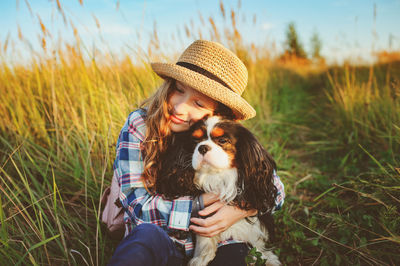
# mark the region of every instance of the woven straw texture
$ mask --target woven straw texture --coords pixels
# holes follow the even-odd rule
[[[246,67],[236,55],[218,43],[202,40],[198,40],[191,44],[183,53],[177,62],[189,63],[201,68],[211,73],[227,84],[229,88],[201,74],[182,66],[169,63],[152,63],[151,65],[154,71],[162,78],[172,78],[188,85],[213,99],[218,101],[226,105],[232,109],[238,119],[245,120],[254,117],[256,113],[253,107],[244,100],[241,96],[247,84],[248,75]]]

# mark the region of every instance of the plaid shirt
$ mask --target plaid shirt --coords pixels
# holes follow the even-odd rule
[[[184,249],[187,255],[191,256],[194,248],[191,234],[189,228],[192,205],[192,197],[188,196],[178,198],[174,200],[164,200],[160,194],[151,194],[145,189],[141,179],[141,175],[144,169],[142,156],[140,147],[145,137],[146,126],[144,120],[147,111],[143,109],[138,109],[130,114],[120,133],[116,149],[116,158],[114,162],[114,173],[117,179],[121,189],[119,197],[125,211],[124,220],[127,226],[127,234],[137,225],[144,223],[152,223],[158,225],[166,231],[174,242]],[[283,203],[284,197],[284,187],[278,176],[274,173],[274,179],[278,192],[275,210],[280,209]]]

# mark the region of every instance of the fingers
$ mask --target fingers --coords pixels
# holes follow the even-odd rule
[[[191,218],[190,221],[196,225],[199,226],[203,227],[207,227],[211,226],[215,224],[215,220],[211,218],[213,218],[214,217],[209,217],[205,219],[201,218]]]
[[[212,237],[224,231],[228,227],[226,222],[217,215],[213,215],[205,219],[201,218],[191,218],[190,220],[194,224],[190,225],[189,229],[194,231],[197,234],[206,237]],[[209,209],[204,211],[206,212],[204,213],[213,213],[224,205],[220,203],[215,203],[207,208]]]
[[[191,218],[190,220],[193,224],[190,225],[189,229],[201,236],[208,237],[212,237],[224,231],[237,221],[245,217],[249,216],[248,213],[253,213],[254,210],[250,211],[246,211],[241,209],[234,206],[225,205],[223,202],[217,201],[204,209],[198,213],[202,216],[207,216],[213,214],[206,218]]]
[[[205,219],[201,218],[191,218],[190,221],[194,224],[190,225],[189,229],[191,229],[196,233],[203,235],[204,234],[209,234],[220,228],[221,226],[217,224],[216,226],[216,224],[218,220],[212,216]]]
[[[218,223],[208,227],[197,226],[195,225],[190,225],[189,229],[191,230],[197,234],[204,237],[211,237],[215,236],[224,231],[224,229],[225,229],[223,225],[219,223]]]
[[[203,199],[204,206],[207,206],[219,200],[218,195],[217,195],[213,193],[204,193],[201,195]]]
[[[201,216],[207,216],[215,212],[224,206],[225,204],[219,201],[216,201],[202,210],[197,213]]]
[[[254,216],[257,215],[258,211],[256,209],[252,209],[248,211],[246,217],[250,216]]]

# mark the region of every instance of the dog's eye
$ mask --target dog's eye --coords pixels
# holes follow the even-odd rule
[[[219,140],[218,138],[218,143],[220,144],[224,144],[228,143],[228,139],[224,138],[220,138]]]

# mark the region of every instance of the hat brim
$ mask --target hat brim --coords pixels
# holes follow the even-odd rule
[[[222,103],[232,109],[237,119],[244,120],[250,119],[256,115],[256,112],[252,106],[242,97],[228,88],[217,82],[203,75],[184,67],[175,64],[167,63],[151,63],[151,66],[154,72],[164,79],[167,78],[171,78],[179,81],[191,87],[215,100]]]

